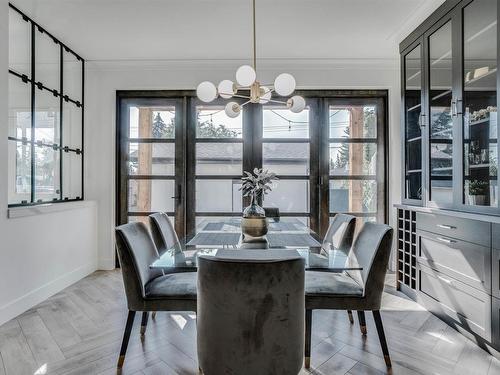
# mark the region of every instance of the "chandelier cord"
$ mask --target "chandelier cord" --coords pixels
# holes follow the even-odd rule
[[[256,65],[256,4],[256,0],[253,0],[253,67],[255,71],[257,70]]]

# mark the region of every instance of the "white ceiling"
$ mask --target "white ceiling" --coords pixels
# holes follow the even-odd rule
[[[11,0],[14,4],[88,60],[156,60],[245,59],[251,57],[251,0]],[[267,59],[394,58],[398,54],[397,45],[404,36],[445,0],[257,0],[257,22],[258,58]]]

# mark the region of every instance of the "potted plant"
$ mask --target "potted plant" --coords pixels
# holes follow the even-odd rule
[[[243,210],[242,231],[244,235],[255,238],[261,238],[267,233],[268,227],[267,221],[265,215],[265,211],[262,207],[264,196],[268,194],[272,189],[272,182],[277,179],[276,174],[262,169],[254,168],[253,174],[247,171],[244,171],[244,176],[242,179],[242,185],[241,189],[244,197],[250,197],[250,205]]]
[[[469,181],[468,191],[469,189],[469,204],[474,205],[484,205],[486,201],[488,186],[489,188],[489,183],[486,181],[476,180]]]

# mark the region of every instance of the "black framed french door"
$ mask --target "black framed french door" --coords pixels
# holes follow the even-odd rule
[[[116,200],[116,224],[122,224],[133,221],[142,221],[148,225],[148,215],[159,211],[167,213],[174,224],[177,233],[181,236],[185,236],[185,134],[185,112],[186,102],[185,98],[155,97],[129,97],[124,93],[119,92],[118,97],[117,117]]]
[[[357,91],[318,90],[299,92],[306,100],[306,109],[297,115],[278,103],[244,104],[240,117],[228,118],[223,109],[227,101],[218,99],[208,104],[198,101],[193,91],[117,91],[117,113],[116,224],[139,220],[147,221],[147,214],[159,211],[167,212],[174,222],[179,238],[190,238],[208,222],[240,216],[247,202],[240,192],[242,171],[251,171],[255,168],[263,168],[275,172],[279,178],[272,191],[264,200],[264,207],[278,207],[283,220],[298,220],[324,236],[332,217],[341,212],[350,213],[360,218],[360,225],[366,221],[387,222],[387,136],[387,91]]]

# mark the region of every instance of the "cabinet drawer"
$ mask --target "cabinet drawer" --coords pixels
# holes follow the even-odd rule
[[[491,247],[491,223],[466,219],[445,215],[440,215],[428,213],[417,212],[416,223],[417,229],[423,230],[474,243],[487,247]]]
[[[418,251],[418,262],[433,269],[437,270],[445,274],[487,293],[491,293],[491,252],[490,248],[455,239],[445,236],[423,231],[418,231],[419,242]]]
[[[480,336],[487,340],[491,340],[491,296],[450,277],[424,266],[419,265],[419,288],[421,300],[428,310],[446,320],[459,325],[463,328]]]

